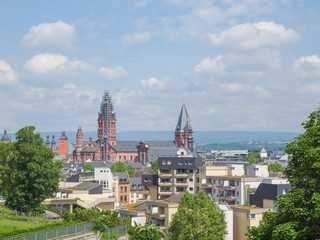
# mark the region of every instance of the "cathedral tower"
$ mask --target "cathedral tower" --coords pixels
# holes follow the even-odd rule
[[[68,142],[68,138],[63,130],[62,135],[59,139],[59,156],[67,156]]]
[[[187,110],[185,104],[183,103],[182,107],[178,121],[175,131],[175,145],[178,147],[192,147],[193,143],[193,132],[190,119],[189,119]]]
[[[116,116],[115,114],[111,96],[110,95],[108,90],[105,90],[102,100],[100,108],[100,111],[98,115],[98,132],[97,130],[98,136],[98,142],[101,147],[101,156],[103,161],[109,160],[108,152],[109,146],[115,146],[116,144],[117,139],[116,130]]]
[[[76,139],[76,161],[80,162],[81,160],[81,153],[83,141],[83,135],[81,127],[79,127],[77,132]]]
[[[52,135],[51,148],[53,152],[56,152],[56,144],[55,137],[56,136]]]

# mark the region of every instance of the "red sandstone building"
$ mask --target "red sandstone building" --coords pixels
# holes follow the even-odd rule
[[[193,132],[190,119],[189,118],[185,104],[183,104],[175,131],[175,141],[150,141],[146,142],[142,141],[117,141],[116,116],[109,91],[106,90],[103,95],[98,118],[97,140],[95,141],[90,137],[88,142],[83,140],[83,135],[81,127],[79,127],[77,133],[75,149],[73,152],[73,161],[78,162],[85,162],[86,160],[97,161],[109,161],[113,162],[122,161],[134,161],[146,164],[158,159],[158,157],[170,157],[177,156],[178,151],[182,148],[186,150],[189,155],[196,155],[196,151],[194,149],[193,136]]]

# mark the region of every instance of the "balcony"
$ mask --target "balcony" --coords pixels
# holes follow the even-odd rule
[[[236,200],[236,197],[235,196],[231,196],[230,194],[230,196],[226,195],[227,196],[221,195],[217,195],[218,198],[222,200],[226,200],[227,201],[232,202]]]
[[[220,185],[216,186],[220,189],[229,191],[233,191],[237,188],[235,186],[231,185],[227,186]]]
[[[147,215],[150,217],[162,220],[166,219],[165,218],[165,214],[163,213],[154,213],[146,212],[146,216]]]
[[[172,195],[172,191],[161,191],[160,190],[159,195]]]
[[[171,178],[172,177],[172,173],[168,172],[169,173],[164,172],[166,173],[161,173],[160,171],[159,177],[162,178]]]
[[[175,186],[188,187],[189,184],[186,182],[177,182],[176,181]]]
[[[159,182],[159,186],[171,186],[172,184],[172,182]]]
[[[176,178],[187,178],[189,176],[188,173],[182,173],[184,172],[180,173],[177,173],[175,174]]]
[[[201,184],[201,187],[204,188],[211,188],[214,186],[210,183],[204,183],[206,184]]]

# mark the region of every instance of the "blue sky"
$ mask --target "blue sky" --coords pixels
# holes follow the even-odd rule
[[[75,131],[79,125],[85,131],[96,130],[97,115],[104,89],[110,89],[118,121],[118,131],[141,130],[174,130],[184,97],[194,130],[287,131],[301,131],[300,123],[306,119],[309,113],[319,107],[320,85],[320,2],[296,0],[234,0],[206,1],[169,0],[159,1],[146,0],[126,1],[117,0],[101,1],[42,1],[2,0],[0,4],[0,101],[0,131],[14,132],[27,125],[35,125],[38,131]]]

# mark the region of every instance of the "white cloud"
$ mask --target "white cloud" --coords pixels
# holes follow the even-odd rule
[[[62,55],[58,54],[53,54],[45,53],[43,54],[35,55],[29,60],[24,65],[27,70],[37,73],[44,73],[57,69],[58,66],[63,64],[67,62],[68,58]]]
[[[137,42],[145,42],[149,41],[152,37],[153,36],[152,32],[134,32],[136,33],[132,33],[124,35],[121,37],[122,41],[125,45],[132,45]]]
[[[214,59],[209,58],[209,57],[202,59],[199,65],[197,65],[193,68],[193,72],[196,73],[206,73],[223,74],[225,71],[225,65],[223,61],[224,58],[221,54]]]
[[[229,83],[227,84],[220,84],[220,88],[221,88],[226,91],[232,93],[238,93],[247,91],[253,88],[252,87],[250,84],[234,83]]]
[[[285,44],[289,43],[293,43],[298,41],[300,37],[296,31],[290,28],[286,29],[283,25],[272,22],[258,22],[253,24],[247,23],[234,26],[224,31],[220,34],[209,34],[209,38],[214,46],[221,46],[241,50],[253,50],[266,47],[279,47]]]
[[[294,62],[293,66],[294,70],[298,73],[303,77],[319,77],[320,75],[320,59],[318,55],[314,55],[310,56],[305,56],[301,57]]]
[[[113,80],[126,78],[128,75],[127,71],[121,66],[115,66],[117,67],[110,68],[104,67],[99,69],[99,72],[100,76],[109,80]]]
[[[53,47],[68,48],[72,47],[72,42],[75,36],[75,30],[74,26],[61,21],[58,21],[54,23],[44,23],[31,27],[28,33],[24,36],[22,40],[22,44],[27,47]]]
[[[17,77],[15,73],[7,62],[3,60],[0,60],[0,85],[9,85],[13,84],[17,82]]]
[[[64,84],[63,88],[66,89],[75,89],[76,87],[77,86],[71,83],[67,83],[65,84]]]
[[[164,82],[160,81],[156,78],[154,77],[152,77],[148,79],[142,79],[141,82],[143,87],[146,88],[150,89],[154,89],[158,90],[163,89],[164,85]]]
[[[260,97],[265,98],[271,97],[271,93],[269,91],[258,85],[257,84],[254,88],[254,93]]]

